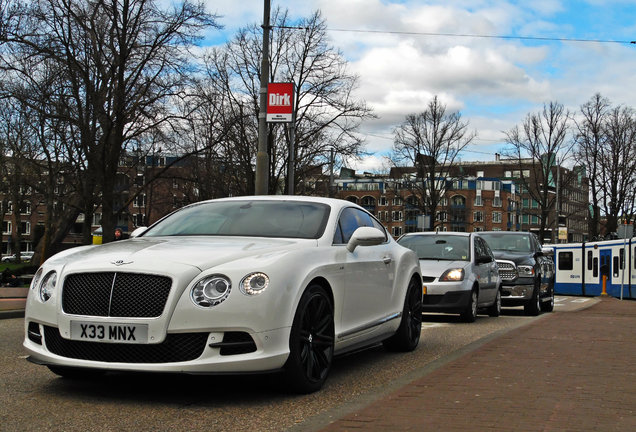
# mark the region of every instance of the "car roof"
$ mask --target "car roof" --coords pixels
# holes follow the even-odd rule
[[[442,232],[417,232],[404,234],[403,238],[404,237],[423,236],[432,236],[439,235],[452,236],[456,236],[469,237],[469,236],[474,233],[462,232],[455,232],[446,231]]]

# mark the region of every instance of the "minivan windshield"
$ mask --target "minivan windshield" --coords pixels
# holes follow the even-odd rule
[[[501,251],[513,252],[528,253],[532,251],[532,246],[530,236],[529,234],[514,234],[480,233],[480,237],[486,240],[492,250]]]
[[[309,202],[272,200],[234,200],[226,201],[206,202],[189,206],[175,212],[148,229],[142,237],[175,236],[238,236],[295,238],[316,239],[322,236],[330,213],[330,208],[327,204]]]
[[[469,252],[469,237],[467,236],[437,234],[435,235],[408,235],[401,238],[398,243],[416,252],[419,259],[436,260],[453,260],[467,261],[470,259]]]

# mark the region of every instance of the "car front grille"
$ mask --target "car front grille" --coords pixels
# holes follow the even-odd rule
[[[54,354],[68,358],[103,362],[140,363],[167,363],[191,361],[200,357],[206,346],[208,333],[178,333],[168,334],[163,342],[158,344],[136,344],[104,343],[85,341],[68,340],[62,337],[56,327],[44,326],[44,339],[47,349]]]
[[[500,277],[501,277],[502,281],[510,281],[514,280],[518,277],[517,268],[513,262],[505,261],[497,261],[498,268]]]
[[[134,317],[147,318],[160,316],[164,309],[171,288],[172,282],[169,277],[143,274],[115,272],[101,272],[99,273],[78,273],[67,276],[64,282],[62,292],[62,307],[64,312],[70,314],[88,316],[117,317]]]

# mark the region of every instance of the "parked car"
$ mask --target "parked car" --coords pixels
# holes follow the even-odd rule
[[[31,251],[24,251],[26,252],[21,252],[20,257],[20,258],[22,262],[29,261],[33,258],[35,252]],[[2,262],[11,263],[13,263],[18,262],[18,258],[17,254],[13,254],[8,256],[2,257]]]
[[[411,351],[418,345],[421,329],[421,281],[419,265],[415,253],[397,244],[375,218],[362,208],[348,201],[318,198],[261,196],[222,199],[197,203],[174,212],[148,228],[135,231],[132,239],[98,245],[74,248],[53,256],[37,271],[27,301],[25,317],[26,334],[24,345],[32,361],[48,366],[56,374],[73,377],[96,371],[140,371],[220,374],[283,371],[289,385],[298,392],[313,392],[322,386],[331,368],[333,356],[382,341],[388,350]]]
[[[527,232],[506,232],[494,231],[479,233],[488,242],[496,257],[502,282],[502,306],[524,306],[524,310],[527,315],[537,315],[542,312],[552,312],[554,307],[554,284],[555,268],[553,260],[553,250],[549,248],[542,248],[538,238],[535,234]]]
[[[426,312],[437,312],[458,313],[465,322],[474,322],[479,308],[485,308],[490,316],[497,317],[501,310],[501,281],[498,274],[497,264],[487,243],[477,235],[468,233],[445,232],[441,233],[427,232],[405,234],[399,239],[398,243],[415,251],[419,259],[422,274],[424,295],[422,309]]]

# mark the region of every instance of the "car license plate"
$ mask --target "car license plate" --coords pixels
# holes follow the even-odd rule
[[[148,324],[103,323],[76,321],[71,321],[71,339],[76,340],[115,343],[142,344],[148,343]]]

